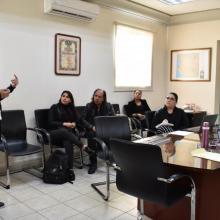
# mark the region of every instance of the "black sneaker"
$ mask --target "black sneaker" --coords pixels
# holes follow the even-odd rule
[[[2,202],[0,202],[0,207],[4,207],[5,204]]]
[[[97,165],[95,164],[91,164],[90,166],[89,164],[88,174],[92,174],[96,172],[97,168]]]
[[[70,181],[74,181],[75,179],[75,174],[73,170],[71,168],[69,171],[69,179]]]

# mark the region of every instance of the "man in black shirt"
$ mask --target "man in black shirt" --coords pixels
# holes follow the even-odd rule
[[[94,124],[94,118],[97,116],[111,116],[115,115],[114,110],[111,104],[107,102],[106,93],[104,90],[100,89],[96,89],[93,94],[91,103],[87,103],[84,114],[84,118],[90,125],[90,129],[87,133],[86,135],[88,139],[88,145],[90,149],[94,150],[94,152],[88,152],[90,156],[90,164],[88,172],[90,174],[96,173],[95,172],[97,168],[97,157],[95,152],[97,151],[96,146],[96,144],[92,138],[95,137],[95,132],[96,132]]]

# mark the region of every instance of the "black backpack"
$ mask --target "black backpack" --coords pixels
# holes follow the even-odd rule
[[[69,180],[68,165],[68,158],[67,154],[59,150],[55,150],[50,156],[48,160],[45,165],[43,175],[43,180],[45,183],[56,184],[61,184],[71,181]]]

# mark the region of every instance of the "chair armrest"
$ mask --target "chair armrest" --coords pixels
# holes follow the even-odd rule
[[[141,139],[143,138],[139,135],[135,134],[131,134],[132,140],[136,140]]]
[[[101,148],[105,158],[108,158],[109,156],[109,150],[105,142],[102,140],[96,137],[92,138],[99,144]]]
[[[7,142],[3,134],[1,134],[1,140],[4,144],[5,143]]]
[[[172,175],[168,178],[164,178],[158,177],[157,180],[163,182],[167,183],[169,184],[181,179],[186,178],[190,179],[191,183],[192,183],[191,187],[194,188],[195,188],[195,183],[192,177],[188,175],[180,174],[174,174]]]
[[[2,133],[1,136],[1,141],[3,144],[4,150],[8,149],[7,148],[7,143],[6,139]]]
[[[48,144],[51,148],[52,145],[51,138],[49,133],[46,129],[40,128],[32,128],[30,129],[34,129],[36,132],[41,134],[41,137],[44,144],[44,140],[42,134],[45,135],[46,139],[47,137]]]
[[[121,168],[114,163],[112,165],[115,170],[120,171],[121,171]]]
[[[41,143],[44,144],[43,137],[39,130],[40,129],[27,127],[27,130],[35,132],[37,136],[40,140]]]

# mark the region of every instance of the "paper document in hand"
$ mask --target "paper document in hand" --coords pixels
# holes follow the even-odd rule
[[[174,126],[174,124],[167,122],[163,122],[159,124],[154,127],[158,128],[162,126]]]
[[[174,131],[169,133],[169,134],[181,136],[185,136],[184,137],[188,135],[193,133],[194,132],[183,131],[177,130],[179,131]]]

